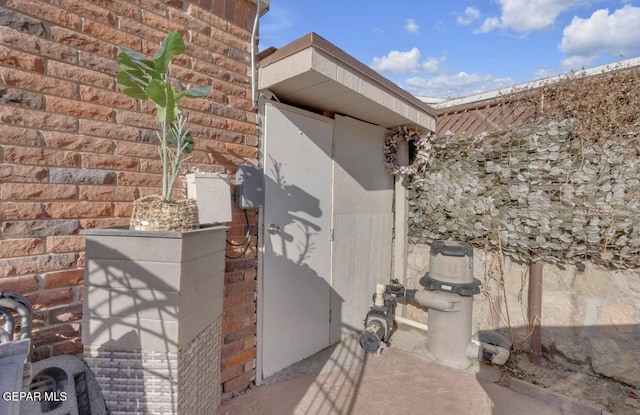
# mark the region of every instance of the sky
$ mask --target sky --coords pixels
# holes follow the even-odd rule
[[[260,20],[260,50],[270,46],[279,48],[310,32],[316,33],[416,96],[441,99],[456,98],[503,88],[590,67],[607,64],[640,56],[640,0],[592,1],[570,0],[491,0],[487,1],[369,0],[271,0],[270,9]]]

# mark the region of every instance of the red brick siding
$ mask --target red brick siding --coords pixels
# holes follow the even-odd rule
[[[133,199],[161,191],[160,165],[154,141],[157,124],[151,105],[130,99],[118,91],[115,81],[117,48],[120,43],[150,55],[170,29],[184,35],[188,54],[176,60],[171,72],[180,88],[206,84],[213,86],[207,99],[190,99],[183,101],[197,146],[184,171],[235,173],[238,164],[255,163],[258,153],[250,86],[250,33],[257,6],[249,0],[109,0],[83,1],[61,0],[7,0],[0,10],[0,289],[24,293],[34,306],[34,356],[36,360],[63,353],[81,353],[80,330],[84,257],[84,238],[78,234],[80,229],[127,224]],[[222,381],[225,393],[245,387],[255,378],[256,312],[256,253],[253,247],[241,258],[228,260],[224,301]],[[238,242],[243,234],[244,214],[235,208],[229,237]],[[241,252],[229,246],[230,257]],[[250,211],[251,223],[256,223],[257,215]]]

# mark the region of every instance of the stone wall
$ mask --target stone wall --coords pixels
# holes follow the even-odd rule
[[[612,271],[597,267],[588,267],[582,271],[573,266],[561,267],[554,265],[545,264],[543,268],[542,315],[542,347],[546,356],[568,367],[590,373],[597,373],[637,387],[640,386],[640,348],[640,271]],[[527,318],[528,274],[528,265],[514,262],[509,258],[474,248],[474,276],[483,282],[482,293],[474,298],[473,332],[484,329],[500,331],[514,340],[514,348],[521,350],[528,350],[529,323]],[[429,268],[429,246],[421,244],[409,244],[407,287],[419,288],[418,280]],[[406,308],[407,317],[427,323],[425,311],[409,304]]]
[[[81,354],[80,329],[85,238],[78,233],[82,229],[127,224],[134,198],[161,192],[160,162],[154,141],[157,124],[151,105],[133,100],[118,91],[115,82],[118,45],[124,45],[150,55],[169,31],[176,31],[185,37],[187,53],[177,58],[171,72],[181,87],[207,85],[213,86],[206,99],[186,99],[181,102],[187,110],[196,147],[187,165],[188,172],[218,172],[233,175],[238,164],[258,162],[256,114],[251,101],[250,78],[250,36],[257,5],[251,0],[138,0],[134,1],[8,0],[0,2],[0,223],[0,290],[23,292],[34,307],[34,360],[57,354]],[[256,280],[255,249],[250,249],[247,254],[227,263],[222,331],[222,380],[225,393],[245,387],[254,379],[256,331],[255,300]],[[243,239],[244,215],[235,207],[230,238],[237,242]],[[228,246],[230,256],[237,256],[239,249]],[[258,217],[252,210],[249,215],[254,224]]]

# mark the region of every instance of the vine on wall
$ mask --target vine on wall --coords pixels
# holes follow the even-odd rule
[[[636,70],[616,70],[589,77],[572,74],[536,89],[520,91],[501,97],[500,105],[528,106],[533,117],[524,125],[501,132],[455,140],[414,134],[405,138],[417,140],[420,156],[408,171],[409,206],[409,237],[413,243],[428,243],[436,239],[453,239],[466,241],[478,247],[494,247],[518,261],[540,260],[551,263],[596,264],[621,268],[636,268],[640,266],[640,96],[640,72]],[[393,147],[388,144],[398,140],[398,133],[393,133],[385,147],[387,161]],[[395,172],[405,173],[395,165]]]

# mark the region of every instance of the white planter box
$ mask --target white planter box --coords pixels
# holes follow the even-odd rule
[[[108,407],[112,412],[125,413],[189,414],[211,413],[220,403],[220,344],[225,261],[225,240],[227,227],[218,226],[183,232],[151,232],[114,228],[86,230],[86,255],[82,333],[85,361],[93,371],[100,385]]]

